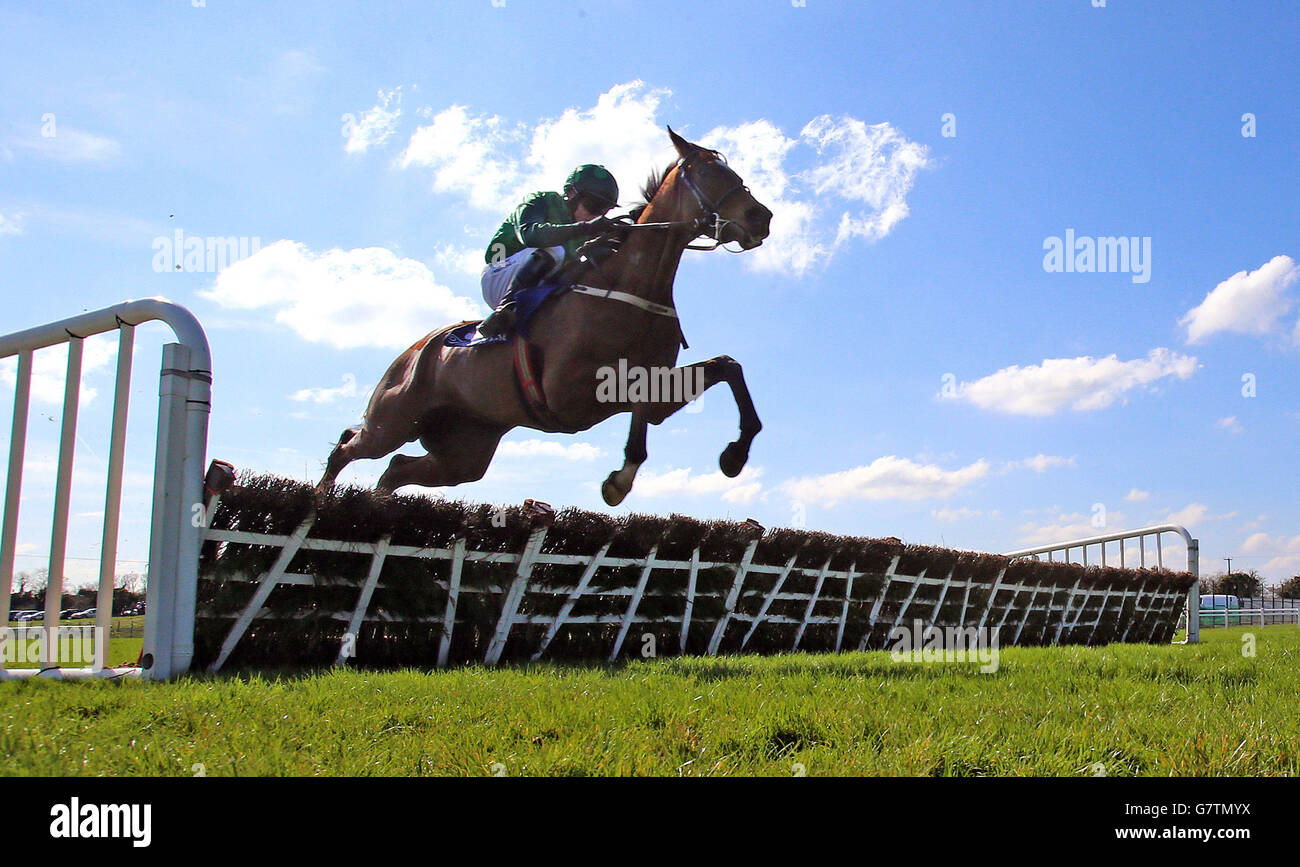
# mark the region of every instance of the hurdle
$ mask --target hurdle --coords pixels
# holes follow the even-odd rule
[[[1166,534],[1174,534],[1183,540],[1186,552],[1186,571],[1194,578],[1188,590],[1184,616],[1186,620],[1186,644],[1199,643],[1199,619],[1191,613],[1200,611],[1199,576],[1199,543],[1184,526],[1173,524],[1160,524],[1127,531],[1121,531],[1009,552],[1003,556],[1013,558],[1038,557],[1046,553],[1048,562],[1053,562],[1056,555],[1061,554],[1065,562],[1070,562],[1070,552],[1077,547],[1080,551],[1083,565],[1088,566],[1089,549],[1096,545],[1100,551],[1100,565],[1107,566],[1107,544],[1118,541],[1120,568],[1126,568],[1125,542],[1136,539],[1139,547],[1139,567],[1145,569],[1148,555],[1146,539],[1153,536],[1155,542],[1155,560],[1157,568],[1164,568],[1162,537]]]
[[[409,497],[381,501],[361,490],[317,500],[310,486],[273,478],[260,491],[220,461],[205,475],[213,364],[207,338],[193,313],[162,298],[128,302],[0,337],[0,358],[18,357],[0,552],[0,625],[8,622],[35,351],[67,343],[68,353],[44,620],[49,645],[39,669],[6,669],[0,660],[0,679],[32,676],[174,678],[196,667],[216,671],[235,664],[278,629],[290,637],[312,626],[316,651],[328,664],[356,663],[356,646],[387,652],[395,641],[422,640],[419,663],[431,666],[572,658],[618,661],[651,635],[659,647],[697,654],[881,649],[904,622],[999,631],[1006,644],[1058,645],[1170,640],[1179,614],[1199,610],[1197,542],[1183,527],[1164,525],[995,555],[790,529],[767,530],[754,522],[703,522],[684,516],[622,518],[567,509],[561,517],[515,509],[503,526],[482,517],[506,509]],[[109,667],[101,654],[89,668],[59,668],[54,661],[65,562],[84,339],[117,330],[119,342],[95,622],[103,646],[109,636],[135,327],[152,320],[168,324],[177,340],[163,347],[154,463],[145,633],[141,656],[135,666]],[[1173,532],[1187,542],[1187,572],[1165,571],[1160,537]],[[1126,567],[1123,541],[1138,539],[1141,571]],[[1107,563],[1106,542],[1120,541],[1119,568]],[[1100,569],[1088,569],[1088,547],[1101,544]],[[1083,566],[1052,559],[1082,548]],[[1145,563],[1148,536],[1155,536],[1155,569]],[[378,516],[365,530],[355,522],[361,512]],[[1190,617],[1187,642],[1196,642],[1199,622]],[[415,593],[416,609],[402,610],[401,597]],[[1043,553],[1049,562],[1016,562]],[[200,582],[211,592],[197,605]]]

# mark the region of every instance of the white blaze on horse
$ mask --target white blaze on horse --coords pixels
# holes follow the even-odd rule
[[[740,434],[720,454],[719,465],[726,476],[737,477],[747,462],[752,441],[761,427],[738,362],[724,355],[678,369],[675,365],[683,340],[674,305],[673,282],[683,252],[697,238],[708,235],[716,246],[735,240],[745,250],[759,246],[768,235],[771,212],[756,199],[719,153],[691,143],[668,129],[679,159],[662,174],[653,175],[645,191],[647,204],[635,211],[636,222],[622,227],[617,251],[577,277],[581,285],[544,302],[527,323],[527,337],[517,333],[508,341],[470,346],[446,346],[447,335],[466,323],[444,327],[425,336],[397,358],[373,392],[362,425],[345,431],[330,455],[318,490],[328,491],[343,468],[354,459],[378,459],[417,439],[428,452],[423,457],[394,456],[376,488],[387,493],[407,485],[449,486],[481,479],[505,433],[516,427],[570,433],[586,430],[618,413],[632,413],[623,466],[606,478],[601,491],[608,505],[618,505],[631,489],[638,469],[646,459],[646,426],[662,422],[699,394],[696,388],[685,394],[635,391],[609,401],[607,389],[598,395],[601,371],[613,368],[672,371],[681,381],[701,382],[704,390],[724,381],[731,389],[740,414]]]

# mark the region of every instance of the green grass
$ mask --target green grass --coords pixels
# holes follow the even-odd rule
[[[145,617],[141,616],[116,616],[111,619],[110,637],[106,662],[112,666],[135,665],[139,657],[143,644],[143,632]],[[72,620],[60,619],[60,626],[93,626],[95,621],[91,619]],[[39,661],[15,661],[8,665],[9,668],[40,668]],[[11,627],[20,628],[26,626],[42,626],[42,621],[31,623],[9,623]]]
[[[0,773],[62,775],[698,775],[912,775],[1293,775],[1300,772],[1300,723],[1293,711],[1300,684],[1300,630],[1292,625],[1204,630],[1202,645],[1004,648],[996,674],[979,674],[976,665],[893,662],[887,652],[640,660],[617,666],[538,665],[379,673],[337,670],[303,677],[195,677],[171,684],[0,682]],[[1246,633],[1258,640],[1254,658],[1241,653]]]

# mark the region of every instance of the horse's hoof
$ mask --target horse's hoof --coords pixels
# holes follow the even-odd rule
[[[619,505],[624,499],[628,492],[619,488],[614,482],[615,473],[611,473],[602,484],[601,489],[603,499],[610,507]]]
[[[730,478],[734,478],[740,474],[748,460],[748,449],[737,442],[733,442],[726,447],[719,458],[719,465],[723,474]]]

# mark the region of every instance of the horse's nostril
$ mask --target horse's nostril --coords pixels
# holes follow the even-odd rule
[[[746,222],[752,229],[755,234],[766,235],[769,229],[770,220],[772,215],[769,209],[761,205],[756,205],[746,210]]]

